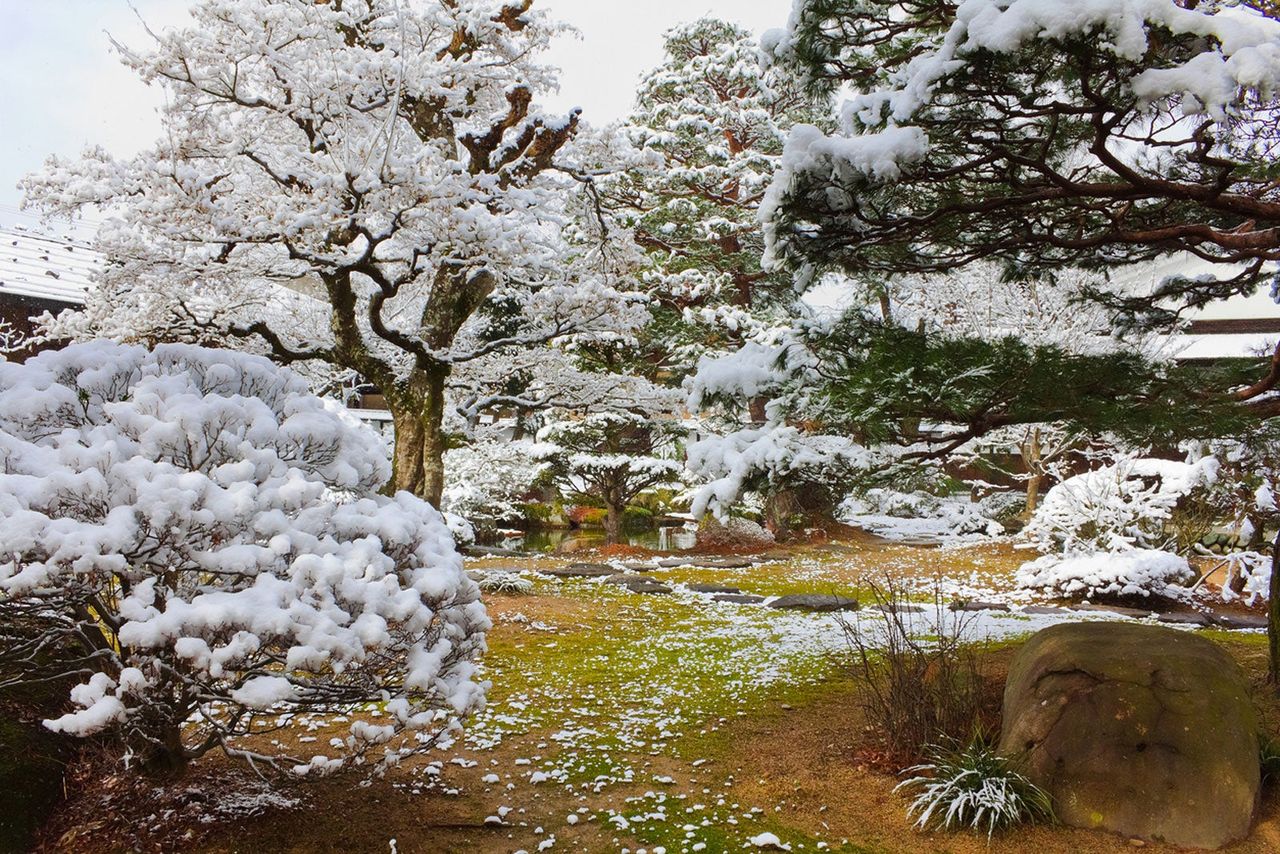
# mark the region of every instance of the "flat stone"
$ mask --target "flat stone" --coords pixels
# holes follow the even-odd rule
[[[736,593],[738,594],[719,594],[712,596],[712,601],[739,604],[758,604],[765,601],[765,597],[757,595]]]
[[[1034,615],[1065,615],[1070,613],[1069,609],[1053,606],[1029,605],[1020,609],[1019,613]]]
[[[658,567],[652,563],[625,563],[621,566],[628,572],[634,572],[641,573],[652,572]]]
[[[617,574],[616,568],[601,564],[575,563],[564,567],[546,568],[540,568],[535,571],[539,573],[561,578],[594,578],[605,577]]]
[[[1210,618],[1203,614],[1195,612],[1172,612],[1157,614],[1156,617],[1157,621],[1161,623],[1172,624],[1207,626],[1212,624]]]
[[[881,603],[877,603],[871,607],[885,613],[925,613],[927,609],[923,606],[907,603],[903,603],[895,605]]]
[[[976,600],[969,600],[961,601],[954,601],[948,606],[950,610],[962,612],[1002,611],[1006,612],[1011,610],[1009,605],[1005,603],[992,602]]]
[[[892,538],[888,540],[895,545],[901,545],[922,548],[936,548],[941,546],[942,542],[936,539],[918,538]]]
[[[1214,622],[1221,627],[1232,630],[1249,629],[1265,629],[1268,625],[1268,620],[1264,615],[1245,614],[1241,615],[1216,615]]]
[[[749,558],[743,558],[732,557],[728,558],[715,558],[695,560],[691,563],[695,566],[703,568],[736,569],[748,568],[755,565],[755,561]]]
[[[830,612],[850,610],[856,610],[859,606],[857,601],[849,598],[831,594],[802,593],[781,596],[769,602],[768,607],[783,609],[803,610],[817,612]]]
[[[664,594],[673,592],[671,588],[647,576],[622,573],[611,575],[605,579],[605,583],[621,586],[626,588],[632,592],[641,593],[653,593]]]
[[[1152,615],[1152,611],[1111,605],[1099,604],[1082,604],[1074,606],[1072,610],[1079,611],[1090,612],[1111,613],[1136,619],[1144,619]]]
[[[792,556],[788,552],[774,551],[772,552],[767,552],[757,556],[757,560],[762,563],[783,562],[791,560]]]
[[[657,561],[657,566],[661,568],[674,568],[691,565],[691,560],[687,558],[667,558]]]
[[[687,585],[688,589],[695,592],[706,593],[718,593],[733,594],[740,593],[741,589],[733,586],[710,583],[697,583]]]

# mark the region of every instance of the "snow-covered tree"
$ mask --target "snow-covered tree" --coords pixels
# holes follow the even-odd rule
[[[595,198],[592,173],[602,145],[577,142],[578,114],[548,115],[536,109],[535,98],[555,85],[554,74],[537,58],[558,29],[527,0],[200,0],[188,27],[155,35],[150,51],[116,46],[126,64],[167,91],[163,137],[154,147],[124,161],[91,147],[79,161],[50,160],[45,171],[25,180],[28,203],[54,215],[100,206],[107,218],[97,237],[109,261],[85,312],[65,314],[51,324],[51,333],[135,340],[243,341],[290,365],[317,360],[353,372],[382,391],[394,417],[396,445],[391,485],[438,503],[443,483],[445,389],[454,367],[509,347],[536,346],[558,338],[624,334],[646,316],[620,292],[617,247],[625,242]],[[502,335],[476,313],[493,302],[510,308]]]
[[[708,349],[735,346],[776,321],[775,311],[793,298],[789,274],[764,272],[760,263],[764,247],[757,216],[758,206],[779,162],[786,130],[797,121],[817,119],[812,100],[799,88],[761,68],[756,42],[742,27],[705,17],[665,32],[665,61],[641,79],[635,109],[623,130],[641,155],[635,167],[609,186],[612,197],[634,216],[637,242],[648,252],[647,289],[653,298],[654,319],[647,340],[653,363],[681,378]]]
[[[380,438],[340,408],[311,395],[302,379],[260,357],[179,344],[154,349],[94,341],[0,368],[0,683],[69,678],[73,711],[45,723],[53,730],[81,736],[105,733],[118,739],[127,755],[149,771],[174,772],[212,749],[296,773],[325,773],[356,762],[381,766],[432,745],[483,702],[483,687],[473,676],[489,622],[439,512],[411,493],[377,494],[391,473]],[[287,756],[261,739],[245,739],[263,719],[302,712],[352,715],[349,732],[313,754]],[[373,702],[381,712],[375,719],[362,714]]]
[[[676,458],[677,445],[683,431],[679,422],[669,418],[655,418],[652,413],[606,411],[552,423],[539,432],[539,457],[547,462],[549,472],[561,489],[573,496],[602,502],[606,510],[605,527],[607,542],[618,543],[623,514],[629,504],[646,491],[663,486],[679,486],[685,466]]]
[[[517,523],[523,519],[522,504],[526,501],[545,465],[537,457],[537,446],[529,440],[509,441],[500,436],[482,435],[466,445],[450,450],[446,453],[446,479],[442,502],[443,511],[461,516],[478,528],[491,530],[499,525]]]

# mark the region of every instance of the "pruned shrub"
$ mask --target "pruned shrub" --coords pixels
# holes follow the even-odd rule
[[[446,523],[431,505],[407,493],[379,495],[391,471],[381,440],[357,419],[310,394],[302,379],[260,357],[182,345],[146,349],[94,341],[0,368],[0,683],[69,678],[69,712],[44,723],[56,732],[109,737],[138,768],[178,773],[193,759],[216,748],[260,766],[314,775],[365,762],[376,769],[429,747],[483,701],[484,686],[474,678],[488,623],[476,585],[466,577]],[[352,717],[347,732],[326,748],[297,751],[249,737],[257,723],[305,712]],[[378,703],[379,715],[371,722],[360,712]],[[66,653],[44,661],[51,647]]]

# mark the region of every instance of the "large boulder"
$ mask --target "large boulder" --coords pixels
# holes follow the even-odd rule
[[[1080,623],[1053,626],[1033,635],[1012,661],[1005,692],[1000,754],[1023,760],[1026,775],[1053,796],[1056,814],[1063,823],[1198,848],[1214,849],[1248,834],[1260,794],[1259,730],[1244,677],[1230,657],[1211,641],[1187,632],[1144,625],[1117,623]]]

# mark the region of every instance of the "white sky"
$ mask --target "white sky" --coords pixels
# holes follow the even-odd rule
[[[87,144],[99,144],[118,156],[129,156],[158,138],[159,89],[143,85],[111,52],[107,32],[127,45],[145,45],[145,33],[126,0],[0,0],[0,222],[13,221],[21,196],[15,185],[25,173],[38,169],[48,154],[75,155]],[[661,61],[661,33],[675,24],[709,14],[736,22],[755,33],[785,24],[792,0],[538,0],[538,5],[581,30],[581,39],[559,38],[548,59],[563,69],[561,94],[547,102],[553,108],[583,107],[585,120],[602,125],[629,112],[638,76]],[[133,5],[153,29],[184,23],[188,0],[133,0]]]

